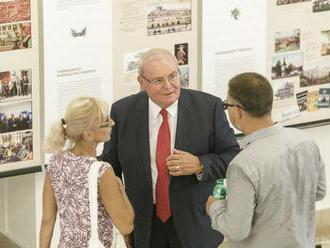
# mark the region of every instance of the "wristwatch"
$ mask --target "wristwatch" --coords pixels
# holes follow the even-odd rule
[[[202,180],[204,167],[201,163],[200,167],[201,165],[201,171],[200,172],[196,174],[197,180],[200,181]]]

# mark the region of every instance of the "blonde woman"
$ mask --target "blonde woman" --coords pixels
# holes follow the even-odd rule
[[[43,192],[43,213],[40,234],[40,248],[50,247],[57,211],[59,212],[61,234],[58,247],[88,247],[91,229],[90,220],[88,190],[88,174],[91,166],[96,160],[96,147],[98,143],[108,141],[114,124],[108,114],[108,106],[105,101],[94,97],[79,97],[72,101],[68,106],[64,117],[53,125],[46,142],[46,148],[47,152],[53,153],[47,167]],[[110,163],[103,162],[99,169],[98,226],[99,238],[104,247],[110,247],[112,242],[112,229],[114,223],[123,235],[131,233],[133,228],[134,212],[121,183],[120,179],[116,177]]]

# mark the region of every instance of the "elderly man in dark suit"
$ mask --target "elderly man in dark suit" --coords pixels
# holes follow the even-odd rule
[[[177,61],[169,51],[162,49],[151,49],[142,56],[139,65],[139,73],[138,80],[143,91],[120,100],[114,103],[111,110],[111,117],[116,123],[113,129],[111,140],[104,145],[102,159],[109,162],[118,176],[124,175],[125,187],[126,191],[135,211],[135,223],[133,237],[133,247],[140,248],[216,248],[223,241],[223,236],[212,230],[210,220],[205,211],[204,206],[208,196],[212,192],[216,178],[224,178],[229,163],[239,150],[233,131],[229,126],[222,107],[222,101],[217,97],[197,91],[185,89],[180,89],[180,74]]]

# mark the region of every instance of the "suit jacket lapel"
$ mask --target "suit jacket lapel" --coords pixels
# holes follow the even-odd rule
[[[148,104],[148,98],[146,94],[143,94],[140,99],[140,100],[137,104],[137,110],[135,113],[136,117],[133,119],[137,121],[136,126],[136,138],[143,164],[143,170],[144,168],[146,174],[146,178],[151,189],[152,189],[151,167],[150,160],[150,150],[149,133]]]
[[[175,143],[174,147],[177,149],[182,150],[186,150],[187,141],[189,137],[188,136],[190,132],[191,123],[192,119],[192,113],[193,115],[191,108],[192,108],[192,104],[190,103],[188,98],[184,89],[181,89],[180,98],[179,97],[178,108],[178,112],[177,125]]]

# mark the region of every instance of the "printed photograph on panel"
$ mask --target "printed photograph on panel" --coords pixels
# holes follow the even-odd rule
[[[185,88],[188,88],[189,86],[189,67],[187,66],[183,67],[181,67],[179,68],[180,72],[180,78],[181,86]]]
[[[280,55],[273,56],[272,61],[272,79],[287,78],[285,77],[299,76],[303,70],[303,58],[302,53],[298,52],[300,53],[288,53]]]
[[[3,164],[17,162],[21,161],[32,160],[33,158],[33,141],[32,134],[31,130],[26,132],[19,132],[0,135],[0,164]]]
[[[179,65],[184,65],[188,64],[188,43],[184,43],[180,44],[175,44],[174,49],[174,53]]]
[[[312,0],[276,0],[276,4],[279,6],[280,5],[284,5],[298,3],[305,2],[309,2]]]
[[[312,91],[307,93],[307,111],[309,112],[313,112],[318,110],[318,105],[319,91]]]
[[[325,30],[327,31],[321,31],[321,55],[323,56],[330,55],[330,30]]]
[[[2,103],[0,106],[0,133],[6,133],[19,131],[32,129],[32,102],[30,101],[15,101],[17,102],[13,102],[4,104]]]
[[[26,22],[22,23],[16,23],[10,24],[0,25],[0,52],[9,51],[19,49],[23,49],[30,48],[32,47],[31,26],[31,22]]]
[[[313,12],[329,11],[330,9],[330,0],[313,0]]]
[[[6,0],[4,1],[0,1],[0,24],[18,22],[31,20],[31,7],[30,0]]]
[[[140,50],[124,54],[123,57],[123,68],[125,73],[137,72],[138,70],[138,63],[143,54],[150,49],[142,49]]]
[[[330,215],[330,208],[327,208],[316,211],[315,220],[315,248],[326,248],[330,246],[330,221],[329,223]]]
[[[330,66],[326,66],[322,67],[318,66],[317,67],[310,69],[304,70],[301,75],[300,78],[300,87],[305,87],[309,86],[325,84],[330,83]]]
[[[291,80],[276,80],[272,83],[274,95],[274,101],[276,101],[292,99],[294,98],[294,82]]]
[[[275,51],[276,53],[283,52],[291,51],[300,49],[300,29],[293,29],[295,30],[284,32],[276,32],[275,37]]]
[[[306,111],[307,109],[307,97],[308,91],[306,90],[301,92],[300,92],[296,94],[297,102],[299,109],[300,112]]]
[[[0,71],[0,103],[3,102],[13,101],[25,99],[31,99],[32,91],[32,75],[31,70],[13,70],[9,71]]]
[[[318,107],[321,108],[329,108],[330,106],[330,88],[320,88],[319,90],[319,94]]]
[[[165,34],[178,32],[191,31],[191,0],[179,0],[171,1],[168,0],[164,1],[158,1],[148,6],[147,25],[147,35],[149,36]]]

